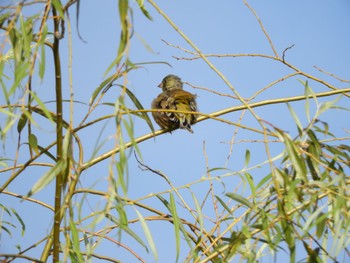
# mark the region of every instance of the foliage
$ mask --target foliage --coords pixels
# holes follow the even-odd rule
[[[342,254],[349,258],[348,246],[350,221],[349,210],[349,180],[350,148],[345,142],[348,138],[339,137],[328,123],[322,119],[325,113],[333,110],[348,111],[338,105],[340,98],[349,99],[350,89],[342,89],[301,71],[285,60],[286,47],[282,55],[278,54],[260,20],[252,8],[244,1],[257,18],[274,54],[273,56],[245,54],[246,58],[256,56],[275,61],[293,72],[267,86],[248,99],[244,99],[221,72],[209,60],[210,55],[204,54],[152,0],[148,1],[149,7],[157,11],[195,51],[186,53],[194,59],[202,59],[228,86],[242,104],[209,114],[199,113],[198,122],[212,120],[224,122],[238,129],[248,130],[259,136],[266,152],[266,159],[257,165],[250,165],[254,149],[246,151],[243,169],[233,171],[224,167],[207,167],[205,177],[181,187],[175,187],[166,175],[144,163],[139,143],[161,135],[165,131],[155,131],[147,111],[127,83],[127,75],[153,63],[168,64],[164,62],[131,62],[130,40],[133,36],[133,17],[136,10],[141,11],[140,15],[153,20],[143,1],[130,2],[126,0],[119,0],[120,38],[116,56],[106,70],[106,77],[92,93],[89,101],[76,101],[71,90],[69,99],[65,100],[62,94],[66,94],[62,82],[62,76],[67,77],[62,69],[60,43],[71,40],[69,11],[76,7],[76,17],[79,21],[80,1],[25,1],[2,9],[0,24],[3,37],[0,66],[0,83],[2,88],[1,123],[0,130],[4,153],[11,133],[16,135],[15,154],[1,157],[1,195],[22,201],[25,206],[35,205],[45,209],[46,218],[53,223],[47,235],[33,238],[30,245],[17,247],[18,253],[1,252],[0,256],[4,263],[20,258],[45,263],[51,256],[53,261],[92,262],[96,258],[111,262],[122,262],[122,257],[115,253],[101,255],[98,251],[108,242],[132,255],[137,260],[144,262],[143,253],[151,253],[156,261],[158,257],[156,235],[151,225],[165,223],[171,226],[176,254],[175,262],[228,262],[235,259],[256,262],[268,254],[276,257],[280,252],[287,254],[291,262],[296,262],[301,255],[306,255],[306,262],[337,262],[337,256]],[[166,181],[169,187],[160,192],[137,198],[129,198],[129,163],[132,158],[136,159],[141,169],[158,176]],[[22,219],[22,211],[1,202],[1,242],[25,233],[32,224]],[[103,153],[101,149],[105,146],[101,128],[101,140],[92,153],[86,153],[80,137],[81,132],[97,129],[99,122],[107,123],[111,118],[115,124],[114,148]],[[282,107],[287,104],[297,131],[294,136],[260,117],[255,109],[274,104]],[[252,102],[261,92],[282,81],[296,76],[301,79],[299,84],[306,92],[299,96]],[[109,173],[105,176],[106,190],[81,187],[84,183],[83,173],[89,171],[94,173],[100,163],[109,167]],[[55,71],[55,105],[45,99],[41,92],[33,88],[33,82],[44,81],[48,71]],[[223,115],[234,112],[250,113],[256,121],[258,127],[251,127],[225,119]],[[10,187],[34,171],[42,175],[24,190]],[[86,105],[89,109],[78,125],[73,124],[73,108],[80,104]],[[303,101],[308,122],[303,125],[293,107],[294,101]],[[139,137],[135,136],[134,118],[145,123],[151,133]],[[111,87],[118,87],[118,97],[114,103],[101,103]],[[96,110],[102,105],[113,108],[114,114],[95,117]],[[331,90],[316,94],[309,85],[310,80]],[[47,143],[43,138],[43,127],[50,127],[54,132]],[[95,196],[101,197],[98,209],[86,210]],[[202,199],[195,189],[199,183],[209,189]],[[231,178],[240,178],[241,189],[229,186]],[[276,144],[281,145],[279,153],[272,157],[271,152]],[[23,15],[34,6],[41,10],[30,15]],[[39,194],[46,189],[53,195],[48,198]],[[216,182],[223,186],[224,191],[217,191]],[[326,97],[326,102],[319,102],[319,97]],[[222,57],[237,57],[238,55],[227,54]],[[316,112],[312,114],[311,105],[316,106]],[[86,154],[91,154],[91,159],[83,159]],[[263,165],[267,170],[259,170]]]

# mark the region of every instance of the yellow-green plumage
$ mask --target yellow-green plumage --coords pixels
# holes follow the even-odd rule
[[[152,105],[152,109],[157,109],[176,110],[180,112],[151,112],[154,118],[158,125],[162,128],[170,131],[178,128],[185,129],[192,133],[191,125],[195,123],[197,116],[193,114],[183,112],[197,112],[196,95],[195,95],[183,90],[183,84],[180,78],[174,75],[168,75],[163,79],[161,84],[157,86],[162,88],[163,92],[159,94],[157,98],[153,100]]]

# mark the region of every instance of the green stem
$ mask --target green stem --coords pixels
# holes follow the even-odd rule
[[[59,39],[57,35],[54,39],[53,51],[54,53],[55,75],[56,104],[56,114],[57,118],[56,123],[57,150],[57,162],[62,158],[63,148],[63,135],[62,130],[63,126],[62,109],[62,88],[61,69],[59,49]],[[55,202],[54,229],[53,230],[53,262],[59,262],[60,238],[59,240],[60,232],[60,228],[61,218],[60,214],[61,208],[61,200],[63,181],[64,171],[56,177]],[[55,33],[59,31],[59,26],[60,20],[57,16],[55,8],[53,8],[54,21],[54,25]]]
[[[57,162],[62,158],[63,148],[63,135],[62,128],[63,130],[62,103],[62,90],[61,67],[59,49],[59,27],[61,19],[57,14],[56,9],[52,5],[52,11],[54,19],[54,28],[55,36],[53,44],[53,52],[55,72],[55,80],[56,102],[56,128],[57,150]],[[53,262],[59,262],[60,244],[60,234],[61,212],[61,200],[63,181],[64,171],[56,177],[55,193],[54,208],[54,224],[53,229],[50,236],[53,237],[48,239],[42,254],[41,259],[44,262],[46,262],[50,253],[50,250],[53,245]]]

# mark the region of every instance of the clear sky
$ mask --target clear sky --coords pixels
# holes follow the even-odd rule
[[[332,1],[282,1],[273,0],[269,1],[248,1],[261,20],[277,52],[281,55],[286,48],[294,45],[286,54],[285,58],[290,64],[311,75],[329,82],[339,88],[349,88],[349,83],[340,82],[316,69],[314,65],[345,79],[350,79],[350,2],[346,0]],[[180,192],[188,201],[190,206],[194,207],[190,189],[202,203],[209,189],[209,182],[195,182],[207,175],[207,169],[219,167],[229,169],[212,172],[213,177],[240,170],[244,167],[245,152],[249,149],[251,153],[251,167],[267,159],[263,144],[250,142],[263,138],[255,133],[241,129],[237,133],[233,149],[230,143],[236,127],[213,120],[206,120],[193,126],[194,134],[181,130],[143,142],[139,146],[145,164],[167,175],[176,188],[191,184],[191,189],[182,188]],[[234,95],[220,77],[201,60],[185,60],[194,57],[176,47],[194,51],[184,40],[146,1],[145,5],[154,20],[148,20],[138,9],[135,2],[133,10],[134,35],[131,42],[130,58],[133,63],[152,62],[166,62],[172,66],[162,63],[145,65],[127,75],[127,86],[147,109],[160,90],[157,86],[165,75],[174,73],[193,86],[209,89],[220,93]],[[274,55],[270,45],[252,12],[240,0],[204,1],[157,1],[160,7],[185,34],[206,54],[255,54]],[[70,13],[73,35],[73,84],[75,101],[88,103],[93,92],[106,77],[104,73],[117,54],[120,32],[117,0],[112,0],[98,1],[81,1],[79,28],[85,43],[76,36],[75,7]],[[211,57],[210,61],[222,72],[242,97],[248,98],[269,84],[293,72],[288,67],[270,59],[255,57]],[[53,221],[50,213],[43,208],[27,204],[12,197],[1,195],[0,202],[15,208],[28,225],[23,238],[17,232],[10,240],[5,232],[1,234],[0,252],[14,253],[13,245],[21,242],[21,247],[25,248],[48,233]],[[145,197],[153,193],[163,193],[171,188],[160,176],[141,170],[132,154],[129,159],[129,184],[128,197],[136,199]],[[114,145],[115,123],[112,119],[79,132],[84,149],[84,161],[89,160],[94,154],[101,154],[112,149]],[[171,262],[175,255],[172,225],[156,222],[149,223],[159,254],[159,262]],[[256,113],[263,119],[290,133],[292,138],[297,135],[295,125],[286,105],[279,105],[256,108]],[[200,111],[207,114],[230,107],[242,104],[239,100],[225,97],[200,89],[185,85],[186,90],[197,94]],[[304,94],[304,88],[298,80],[307,80],[302,75],[280,82],[258,96],[253,102]],[[99,164],[82,174],[80,187],[107,191],[107,178],[110,161]],[[34,88],[45,102],[55,99],[53,83],[53,69],[51,55],[48,49],[46,55],[48,64],[44,81],[36,80]],[[46,168],[41,167],[24,174],[10,185],[8,190],[25,195],[32,186],[45,172]],[[332,110],[323,116],[337,136],[345,136],[345,129],[350,130],[346,112]],[[238,193],[247,193],[238,176],[233,175],[213,182],[216,193],[233,192],[239,186]],[[67,33],[60,46],[63,69],[64,97],[69,100],[68,39]],[[133,256],[107,242],[95,252],[114,256],[111,252],[120,253],[119,259],[124,262],[138,262]],[[46,122],[35,131],[41,134],[38,142],[44,146],[54,141],[54,127]],[[17,134],[15,128],[1,151],[0,155],[14,157]],[[84,208],[85,215],[104,206],[104,198],[92,198]],[[74,124],[78,125],[89,109],[86,105],[76,104],[74,110]],[[103,104],[89,117],[88,122],[100,116],[114,113],[114,108]],[[130,246],[147,262],[155,262],[154,257],[131,240]],[[149,133],[151,129],[142,121],[135,117],[135,137]],[[53,184],[33,197],[52,204]],[[111,87],[103,99],[102,103],[114,103],[118,97],[120,87]],[[291,104],[305,126],[307,122],[305,114],[304,101]],[[141,201],[166,213],[165,208],[155,196]],[[258,122],[248,113],[244,114],[242,124],[259,129]],[[267,172],[267,166],[251,171],[257,183]],[[315,92],[330,91],[325,86],[310,80],[310,86]],[[242,112],[235,112],[220,117],[233,122],[238,122]],[[272,156],[280,152],[281,145],[271,145]],[[211,201],[207,201],[206,212],[212,217]],[[188,250],[183,246],[179,262],[183,261]],[[30,255],[39,256],[42,247],[38,246]],[[143,236],[140,226],[135,224],[132,229]],[[135,212],[129,208],[129,219],[136,218]],[[273,258],[267,255],[262,262],[273,262]],[[69,107],[67,102],[64,117],[68,119]],[[348,107],[349,102],[342,98],[341,105]],[[280,252],[278,259],[287,257],[286,252]],[[0,183],[4,182],[8,175],[1,174]],[[101,144],[98,153],[94,153],[94,149]],[[123,235],[122,241],[128,242],[128,237]],[[190,218],[188,213],[184,212],[183,217]],[[54,111],[54,103],[48,105]],[[181,205],[177,204],[181,214]]]

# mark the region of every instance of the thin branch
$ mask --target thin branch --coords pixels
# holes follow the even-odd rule
[[[339,77],[332,73],[328,72],[324,70],[323,70],[315,65],[314,64],[314,68],[315,68],[321,72],[330,76],[336,79],[341,82],[350,83],[350,80],[346,80]]]
[[[295,46],[295,44],[292,44],[292,45],[288,47],[283,51],[282,60],[284,63],[285,61],[285,55],[287,51]]]
[[[6,194],[20,199],[23,200],[38,204],[42,206],[51,210],[52,211],[54,211],[54,208],[51,206],[36,199],[30,198],[22,195],[7,191],[3,191],[2,194]]]
[[[269,43],[272,50],[275,55],[276,58],[279,58],[278,54],[269,35],[268,34],[261,20],[255,11],[246,1],[247,0],[243,0],[244,3],[248,8],[254,15],[258,22],[261,28]]]

